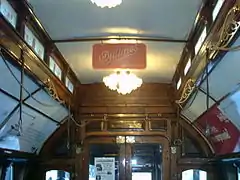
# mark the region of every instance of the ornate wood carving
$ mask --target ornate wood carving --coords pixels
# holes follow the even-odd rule
[[[39,58],[33,51],[30,46],[27,45],[23,39],[22,34],[23,33],[18,32],[13,28],[12,28],[6,20],[2,17],[0,17],[0,24],[1,28],[0,33],[0,37],[1,48],[3,48],[9,55],[13,57],[12,60],[13,60],[15,64],[21,65],[21,59],[20,61],[21,53],[22,51],[25,62],[26,71],[35,79],[39,80],[43,82],[47,82],[50,78],[53,85],[54,83],[55,89],[55,93],[57,93],[60,99],[72,105],[72,100],[70,99],[74,96],[69,92],[65,86],[64,82],[60,81],[51,71],[48,67],[44,60],[39,59]],[[78,86],[78,81],[76,77],[68,67],[68,72],[70,72],[70,78],[72,81],[75,87]],[[47,53],[47,47],[49,46],[45,47]],[[23,24],[25,23],[23,22],[19,22]],[[18,7],[19,3],[18,6],[16,3],[16,7]],[[40,33],[42,32],[38,32],[36,33]],[[57,56],[59,56],[58,53]]]
[[[220,50],[226,50],[229,45],[235,40],[235,35],[239,28],[239,1],[226,1],[220,11],[217,19],[213,23],[211,17],[210,19],[210,15],[212,15],[214,5],[211,0],[209,3],[206,3],[206,8],[202,8],[203,13],[200,13],[200,16],[197,21],[195,28],[195,34],[190,35],[190,40],[187,44],[185,48],[173,79],[173,83],[176,83],[181,76],[182,81],[182,85],[178,92],[179,100],[181,95],[185,94],[183,91],[186,89],[184,88],[185,84],[189,83],[188,79],[198,79],[199,76],[203,71],[206,64],[206,48],[210,49],[210,58],[213,59],[217,56],[221,58],[227,53]],[[195,54],[193,47],[197,40],[199,35],[197,32],[198,29],[202,29],[205,25],[207,28],[207,32],[208,34],[206,39],[198,54]],[[189,58],[193,61],[191,67],[189,71],[185,76],[184,71],[185,65]],[[227,19],[224,18],[229,14]],[[225,29],[222,31],[223,27]]]

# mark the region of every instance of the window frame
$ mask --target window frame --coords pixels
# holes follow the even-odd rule
[[[187,63],[186,62],[183,72],[184,70],[184,72],[185,77],[188,73],[192,65],[192,61],[191,57],[189,57]]]
[[[176,85],[176,89],[179,90],[182,84],[182,78],[180,76],[179,78]]]
[[[48,66],[52,73],[57,77],[58,77],[58,79],[62,81],[63,73],[63,71],[61,67],[58,63],[56,59],[53,55],[50,55],[49,58],[49,62]],[[51,62],[53,62],[53,67],[51,67]],[[59,75],[57,71],[60,70],[59,72],[61,73]]]
[[[212,20],[214,23],[217,18],[219,14],[219,13],[221,10],[225,2],[225,0],[217,0],[213,8],[212,12],[211,16],[212,14]]]
[[[39,57],[44,63],[45,54],[45,50],[46,50],[44,46],[44,44],[37,35],[37,34],[31,26],[31,25],[25,23],[24,25],[23,36],[24,40],[26,43],[32,50],[37,57]],[[32,41],[31,43],[27,40],[26,35],[27,37],[26,31],[27,29],[32,36]],[[42,48],[42,53],[40,54],[37,52],[36,47],[39,46],[41,50]],[[34,43],[34,45],[30,44],[33,43]],[[29,37],[29,34],[28,35]]]
[[[195,56],[198,55],[198,54],[200,51],[202,47],[203,46],[206,39],[208,35],[207,28],[207,27],[205,24],[201,30],[201,33],[200,33],[196,42],[194,46],[194,50]]]
[[[73,82],[71,80],[68,76],[65,77],[65,85],[67,88],[72,93],[74,92],[74,85]],[[72,87],[72,89],[69,87],[69,83],[71,84]],[[70,82],[68,83],[68,82]]]
[[[10,24],[11,24],[11,25],[15,30],[17,27],[17,23],[19,16],[18,18],[18,14],[16,10],[15,9],[8,0],[0,0],[0,15],[2,15],[6,21]],[[12,14],[13,18],[13,21],[12,21],[7,17],[6,17],[2,11],[2,9],[3,5],[7,5],[5,6],[9,8],[6,8],[10,10],[10,13],[14,13]]]

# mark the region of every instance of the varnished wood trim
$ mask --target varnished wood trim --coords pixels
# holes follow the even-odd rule
[[[205,155],[210,156],[212,156],[215,152],[210,142],[209,141],[195,125],[190,122],[187,118],[183,117],[181,117],[183,118],[179,121],[181,126],[189,133],[190,133],[191,137],[193,137],[199,144],[201,148],[205,154]]]

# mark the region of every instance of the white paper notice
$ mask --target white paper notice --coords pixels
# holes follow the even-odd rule
[[[115,180],[115,158],[102,157],[98,157],[96,158],[95,159],[96,176],[96,180]]]

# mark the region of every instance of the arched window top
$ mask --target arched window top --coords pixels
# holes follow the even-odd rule
[[[189,169],[182,172],[182,180],[207,180],[207,172],[199,169]]]

